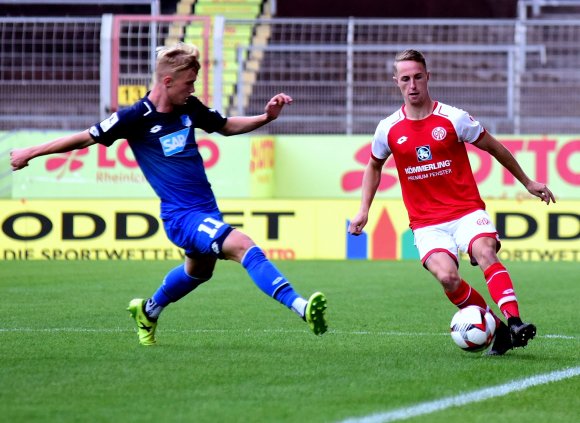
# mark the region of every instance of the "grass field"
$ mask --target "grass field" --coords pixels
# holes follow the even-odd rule
[[[448,335],[448,324],[454,312],[435,280],[415,262],[321,261],[281,262],[276,263],[303,296],[320,289],[328,295],[330,331],[322,337],[313,336],[298,317],[257,290],[239,264],[219,262],[214,279],[165,311],[158,326],[158,346],[139,347],[133,323],[125,309],[131,297],[151,295],[164,275],[176,262],[37,262],[0,262],[0,421],[10,422],[338,422],[348,420],[373,423],[387,421],[428,422],[578,422],[580,414],[580,323],[579,319],[580,263],[506,263],[515,282],[523,318],[538,324],[538,337],[525,349],[514,350],[502,357],[491,357],[460,351]],[[462,263],[463,275],[489,299],[480,271]],[[563,378],[551,379],[556,371],[563,371]]]

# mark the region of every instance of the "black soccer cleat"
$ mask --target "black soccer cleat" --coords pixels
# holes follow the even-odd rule
[[[487,355],[494,356],[504,355],[507,351],[512,350],[514,346],[512,343],[512,336],[510,330],[506,324],[501,320],[500,323],[496,330],[495,339],[491,348],[487,353]]]
[[[520,323],[512,324],[509,328],[511,336],[511,341],[514,347],[525,347],[528,343],[528,341],[534,338],[536,334],[536,326],[531,323],[524,323],[520,321]]]

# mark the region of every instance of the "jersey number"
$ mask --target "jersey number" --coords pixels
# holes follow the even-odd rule
[[[219,228],[223,226],[224,222],[209,217],[205,219],[204,218],[202,225],[201,223],[198,227],[198,231],[200,232],[204,232],[208,234],[210,238],[214,238]]]

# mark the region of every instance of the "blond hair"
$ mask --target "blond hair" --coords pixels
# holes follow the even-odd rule
[[[427,66],[425,57],[422,53],[416,50],[411,49],[407,49],[397,54],[394,61],[393,66],[395,76],[397,73],[397,64],[402,61],[414,61],[422,64],[427,71]]]
[[[166,75],[173,75],[182,71],[192,69],[196,72],[199,72],[200,67],[199,56],[199,50],[195,45],[183,43],[179,43],[175,45],[167,47],[159,47],[157,50],[156,69],[155,73],[158,80]]]

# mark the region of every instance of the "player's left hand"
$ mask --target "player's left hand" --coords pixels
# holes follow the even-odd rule
[[[556,203],[555,197],[546,184],[538,183],[540,182],[531,181],[529,185],[526,187],[531,194],[539,198],[544,202],[546,202],[546,204],[550,204],[550,202]]]
[[[291,97],[283,93],[279,93],[270,99],[270,101],[266,104],[265,111],[267,115],[269,120],[273,120],[278,117],[283,107],[287,104],[291,104],[293,100]]]

